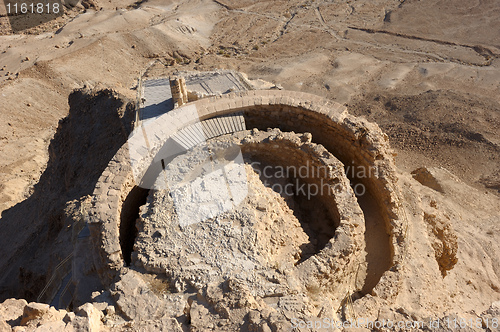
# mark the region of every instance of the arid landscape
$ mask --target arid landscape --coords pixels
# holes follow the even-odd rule
[[[500,3],[495,0],[228,0],[142,1],[84,0],[55,19],[20,32],[12,30],[4,4],[0,6],[0,331],[328,331],[315,323],[324,319],[406,322],[425,322],[425,326],[343,326],[339,331],[500,331],[500,58]],[[309,153],[310,159],[333,165],[364,161],[387,172],[369,184],[368,194],[356,198],[349,189],[360,179],[350,176],[347,168],[334,176],[349,194],[345,210],[331,211],[328,201],[308,203],[301,198],[285,197],[266,187],[256,171],[246,164],[250,196],[238,208],[215,221],[220,229],[209,222],[198,224],[194,232],[212,246],[199,249],[191,233],[177,239],[169,192],[141,190],[113,171],[136,123],[140,80],[170,76],[180,72],[211,71],[225,69],[245,73],[250,81],[287,101],[265,104],[266,96],[244,109],[248,132],[221,137],[220,141],[238,140],[247,164],[252,157],[255,141],[268,139]],[[116,252],[105,251],[113,244],[100,217],[100,204],[113,210],[104,198],[115,196],[123,204],[112,212],[118,214],[119,241],[133,241]],[[59,275],[67,266],[72,297],[67,306],[49,307],[56,298],[67,274]],[[236,278],[224,260],[228,252],[237,252],[244,272]],[[332,124],[322,125],[321,111],[330,108]],[[321,97],[320,106],[303,99],[310,94]],[[304,161],[306,157],[290,152],[288,161]],[[247,259],[260,269],[258,274],[248,272]],[[129,224],[123,222],[128,214],[136,216]],[[89,222],[91,235],[81,236]],[[195,103],[201,110],[204,106],[202,98]],[[101,187],[111,183],[110,190],[104,193]],[[112,177],[121,186],[114,191]],[[233,98],[248,99],[244,92]],[[350,238],[342,242],[341,230]],[[206,102],[217,104],[217,97]]]

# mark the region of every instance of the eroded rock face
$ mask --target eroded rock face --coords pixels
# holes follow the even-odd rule
[[[424,220],[427,224],[429,229],[429,233],[432,234],[432,246],[435,252],[436,261],[437,261],[441,272],[443,276],[446,276],[448,270],[451,270],[457,262],[457,253],[458,249],[457,236],[453,230],[448,216],[441,214],[429,214],[424,211]]]

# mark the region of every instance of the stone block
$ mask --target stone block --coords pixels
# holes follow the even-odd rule
[[[254,105],[254,101],[253,97],[247,96],[249,97],[245,97],[242,101],[242,103],[243,107],[247,107],[252,106]]]
[[[263,100],[262,96],[256,96],[254,99],[254,105],[263,105]]]
[[[47,304],[36,303],[32,302],[33,303],[30,303],[24,307],[23,313],[21,321],[21,325],[26,325],[29,321],[42,318],[45,314],[49,312],[50,306]]]

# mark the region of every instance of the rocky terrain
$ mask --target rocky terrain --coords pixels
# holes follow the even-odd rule
[[[96,1],[84,1],[53,21],[19,33],[13,33],[0,3],[0,212],[0,270],[0,330],[180,331],[233,330],[264,331],[291,330],[295,319],[330,318],[426,322],[427,326],[399,330],[460,330],[458,326],[430,326],[432,320],[466,319],[468,331],[496,331],[492,321],[499,318],[500,282],[500,139],[500,4],[494,0],[395,0],[357,1],[295,0],[291,1],[203,0]],[[238,264],[259,263],[263,271],[259,278],[236,279],[231,274],[210,281],[204,273],[180,270],[187,263],[170,255],[159,271],[152,263],[165,255],[151,249],[151,241],[171,241],[164,211],[170,197],[158,190],[142,198],[138,242],[131,257],[132,265],[111,288],[104,287],[95,268],[83,258],[92,255],[81,235],[96,183],[133,128],[139,76],[163,77],[179,71],[197,71],[232,68],[289,90],[312,93],[347,106],[348,113],[376,123],[388,137],[398,169],[397,182],[409,227],[405,232],[406,254],[400,269],[390,269],[391,247],[371,198],[357,198],[365,220],[363,267],[345,304],[327,306],[342,297],[326,295],[319,286],[298,285],[294,294],[281,278],[325,245],[312,249],[310,228],[322,216],[317,207],[303,206],[268,189],[247,163],[246,167],[252,194],[240,209],[223,216],[217,229],[200,227],[221,242],[227,236],[231,250],[242,244]],[[83,286],[77,288],[71,309],[57,310],[36,302],[48,302],[59,286],[49,282],[60,270],[61,261],[79,252],[70,265],[79,266]],[[382,273],[399,277],[398,286],[375,287]],[[189,238],[177,240],[189,244],[188,258],[200,263],[200,251]],[[215,251],[206,266],[221,266],[213,263],[228,253]],[[273,292],[288,296],[269,296],[269,282],[285,288]],[[326,237],[324,244],[333,236],[331,229],[313,231]],[[315,211],[306,217],[297,215],[296,211]],[[367,330],[388,331],[396,328],[380,327]],[[244,240],[257,236],[254,247]],[[201,275],[201,279],[188,282],[193,275]],[[149,221],[155,228],[144,233]],[[224,228],[228,222],[241,226]],[[165,246],[175,253],[175,244]],[[152,209],[158,201],[165,206]]]

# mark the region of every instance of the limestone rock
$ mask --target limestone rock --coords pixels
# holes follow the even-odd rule
[[[174,318],[170,318],[168,314],[160,319],[154,320],[137,321],[134,327],[134,331],[148,331],[169,332],[183,332],[181,326],[178,321]]]
[[[25,306],[28,304],[24,299],[6,299],[0,306],[0,322],[6,322],[8,321],[13,323],[11,324],[19,324],[24,311]],[[6,325],[4,324],[0,323],[0,325]]]
[[[86,319],[88,322],[89,331],[92,332],[98,332],[100,329],[101,324],[101,320],[104,316],[102,312],[97,309],[92,305],[90,303],[86,303],[80,307],[76,310],[76,314]]]
[[[50,307],[48,304],[32,303],[34,302],[30,303],[26,306],[24,308],[23,314],[21,322],[22,325],[26,325],[29,321],[42,318],[45,314],[49,312]]]
[[[117,283],[116,283],[111,291],[114,298],[119,309],[127,318],[138,321],[155,319],[162,316],[164,312],[163,309],[164,305],[160,300],[157,295],[155,295],[141,278],[139,274],[131,270],[126,273],[121,275],[121,280]]]
[[[0,323],[0,332],[7,332],[11,331],[11,326],[5,321],[1,320]]]
[[[447,272],[453,268],[458,261],[457,257],[458,247],[457,236],[453,230],[449,219],[446,215],[434,214],[429,214],[424,211],[424,220],[427,224],[430,230],[432,241],[431,245],[435,251],[435,256],[440,268],[442,275],[446,277]]]

